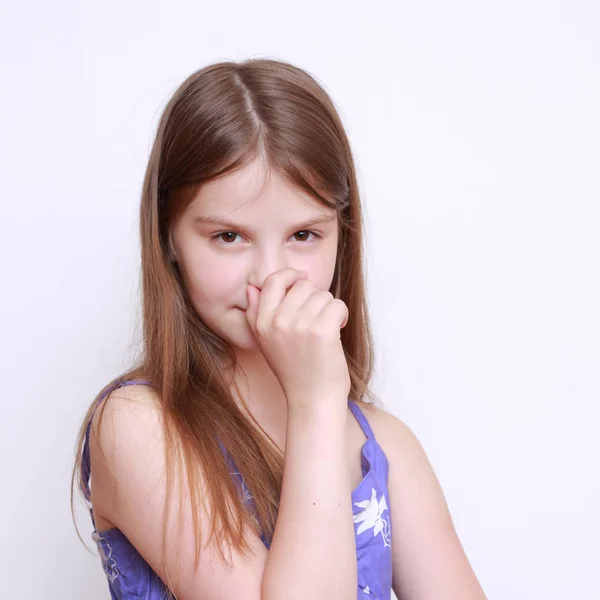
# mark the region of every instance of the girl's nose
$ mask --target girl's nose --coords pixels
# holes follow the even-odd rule
[[[282,250],[278,251],[272,251],[266,252],[259,256],[251,266],[247,282],[262,290],[265,280],[269,274],[289,266]]]

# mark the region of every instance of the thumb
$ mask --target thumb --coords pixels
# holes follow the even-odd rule
[[[248,283],[247,290],[248,306],[246,312],[246,317],[252,331],[256,335],[256,323],[258,308],[258,303],[260,294],[259,290],[254,286]]]

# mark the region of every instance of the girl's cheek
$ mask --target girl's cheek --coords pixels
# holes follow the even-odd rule
[[[246,278],[244,269],[230,261],[218,261],[213,261],[199,262],[196,266],[194,276],[194,286],[202,295],[215,299],[226,299],[232,296],[240,296],[236,292],[237,288],[244,287]],[[242,298],[237,298],[238,302],[245,300],[245,294],[241,293]]]
[[[298,268],[308,271],[309,278],[319,289],[323,289],[325,290],[329,288],[335,269],[335,261],[323,261],[320,257],[308,261]]]

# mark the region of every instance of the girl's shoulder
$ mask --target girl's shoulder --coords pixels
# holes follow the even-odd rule
[[[130,419],[143,417],[147,419],[158,416],[162,411],[158,395],[148,382],[142,380],[115,382],[103,390],[96,402],[92,413],[90,433],[97,437],[101,434],[101,430],[107,421],[118,427]]]
[[[96,401],[93,411],[90,424],[90,442],[93,438],[113,441],[115,435],[137,422],[147,424],[159,424],[162,408],[158,394],[149,383],[141,380],[133,381],[118,382],[105,389]]]
[[[360,409],[360,411],[372,429],[375,436],[378,438],[380,433],[383,435],[389,434],[390,428],[393,428],[395,423],[400,421],[390,410],[380,403],[353,400],[354,405]]]
[[[108,506],[115,500],[110,493],[114,486],[106,484],[124,476],[130,476],[133,469],[142,471],[149,467],[148,456],[148,448],[160,448],[164,443],[162,409],[157,394],[151,386],[141,383],[128,383],[124,385],[114,385],[104,391],[96,402],[88,427],[85,443],[88,448],[90,474],[92,481],[93,504],[95,511],[106,514]]]
[[[368,402],[356,402],[373,432],[374,436],[388,458],[394,456],[396,457],[408,451],[414,451],[415,443],[418,444],[415,434],[407,424],[393,413],[390,409],[384,406]]]

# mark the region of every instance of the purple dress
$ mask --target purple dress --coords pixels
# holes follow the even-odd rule
[[[388,472],[388,461],[363,413],[355,402],[348,398],[348,405],[368,438],[362,448],[362,468],[363,478],[352,493],[353,514],[355,529],[358,581],[357,600],[390,600],[392,584],[391,522],[387,484]],[[92,537],[96,543],[101,557],[103,569],[107,577],[112,600],[162,600],[167,596],[164,583],[119,529],[114,528],[98,533],[93,516],[90,495],[90,461],[89,438],[92,418],[86,428],[83,450],[83,469],[84,492],[94,527]],[[232,469],[230,473],[236,480],[244,502],[253,506],[253,499],[233,461],[227,454],[224,446],[220,444]],[[96,408],[112,391],[122,386],[137,384],[151,385],[148,381],[131,380],[118,382],[106,391],[98,401]],[[268,550],[269,542],[262,534],[261,538]]]

